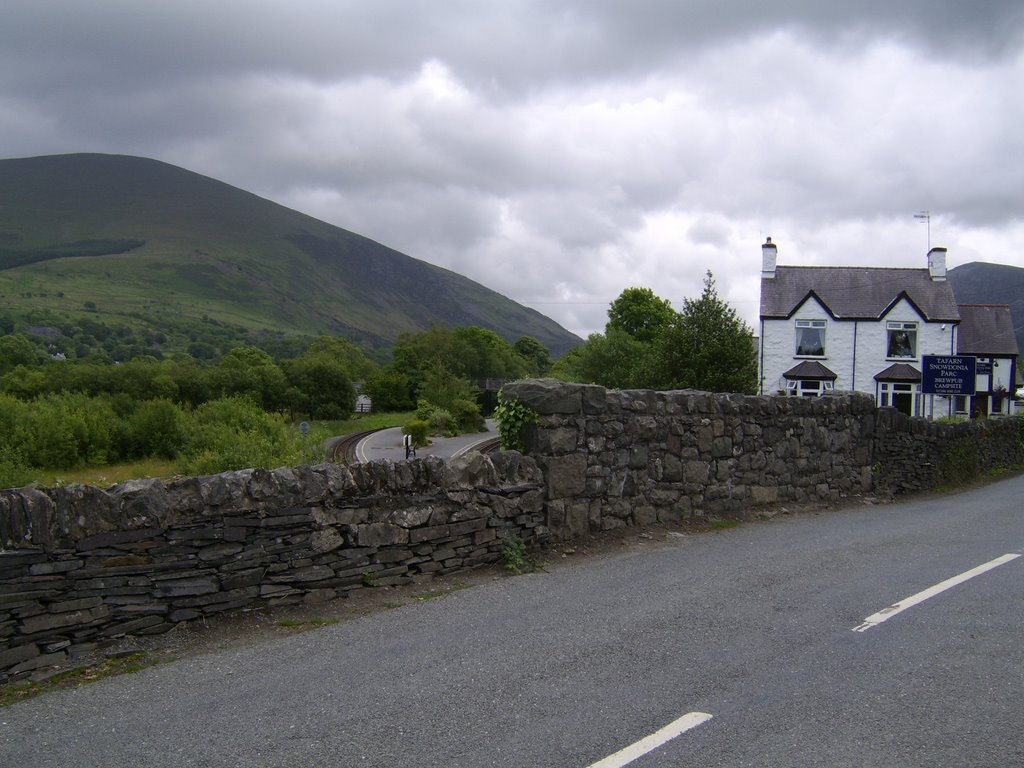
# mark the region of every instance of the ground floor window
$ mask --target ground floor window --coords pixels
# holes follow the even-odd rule
[[[909,416],[919,415],[920,385],[915,383],[893,382],[878,382],[878,406],[883,407],[892,407]]]
[[[793,396],[815,397],[833,389],[833,382],[829,380],[809,379],[792,379],[787,381],[788,395]]]

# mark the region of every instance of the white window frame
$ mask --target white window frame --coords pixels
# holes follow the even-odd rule
[[[878,407],[894,407],[895,395],[911,394],[911,416],[918,416],[921,402],[921,385],[913,382],[878,382]]]
[[[887,321],[886,326],[886,359],[891,360],[917,360],[918,336],[918,322],[891,321]],[[891,354],[893,346],[892,336],[894,332],[899,332],[908,333],[912,352],[908,355],[897,355]]]
[[[830,380],[814,379],[788,379],[786,383],[788,396],[797,397],[813,397],[820,396],[833,389],[834,382]]]
[[[795,321],[795,352],[794,357],[803,358],[825,358],[827,349],[826,340],[826,332],[827,324],[825,320],[801,320],[799,319]],[[801,352],[801,342],[803,334],[807,330],[817,330],[820,342],[821,350],[821,354],[810,354]]]

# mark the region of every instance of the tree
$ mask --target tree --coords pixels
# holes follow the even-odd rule
[[[583,345],[574,348],[556,363],[551,370],[553,376],[571,381],[595,384],[615,389],[641,388],[650,387],[650,369],[652,364],[653,348],[651,344],[640,341],[622,329],[612,328],[605,334],[591,334]]]
[[[223,356],[211,372],[211,383],[214,390],[221,397],[237,395],[249,395],[267,411],[282,409],[288,384],[286,377],[270,355],[261,349],[253,347],[239,347],[231,350]]]
[[[544,376],[551,369],[550,351],[543,344],[533,337],[522,336],[513,345],[514,350],[529,366],[529,375],[536,376]]]
[[[659,298],[650,288],[633,287],[625,289],[615,301],[610,305],[606,327],[606,333],[612,330],[621,330],[638,340],[644,342],[654,342],[673,322],[677,316],[669,301]]]
[[[292,410],[308,414],[311,419],[338,419],[346,417],[354,411],[356,394],[349,375],[341,363],[324,355],[311,355],[282,363],[289,383],[288,397]]]
[[[696,389],[713,392],[755,393],[757,385],[757,354],[752,330],[717,293],[712,273],[708,270],[704,282],[704,289],[700,299],[687,299],[681,312],[673,323],[656,341],[652,384],[659,389]]]
[[[354,380],[364,380],[378,369],[378,365],[369,359],[360,348],[348,339],[325,336],[319,336],[311,343],[303,356],[321,355],[338,361]]]
[[[23,334],[14,334],[12,335],[0,336],[0,376],[20,365],[28,366],[38,364],[43,357],[36,345]]]
[[[364,394],[371,398],[374,412],[412,410],[415,406],[415,399],[410,381],[405,375],[389,369],[383,369],[367,377],[363,389]]]

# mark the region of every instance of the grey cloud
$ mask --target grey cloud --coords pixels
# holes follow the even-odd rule
[[[0,23],[0,129],[10,156],[80,151],[126,152],[167,160],[255,192],[465,274],[554,317],[577,333],[602,329],[608,303],[630,284],[646,285],[676,302],[698,292],[708,266],[750,314],[749,277],[757,271],[759,238],[773,233],[793,258],[876,259],[848,248],[865,233],[914,259],[921,249],[913,212],[932,209],[937,229],[994,259],[1021,259],[1024,136],[1017,130],[1024,120],[1024,6],[1017,2],[819,2],[543,0],[497,3],[462,0],[432,4],[393,0],[253,4],[247,0],[148,2],[13,0]]]

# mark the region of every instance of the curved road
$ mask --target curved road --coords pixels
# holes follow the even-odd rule
[[[495,420],[488,419],[486,423],[487,431],[462,435],[451,438],[431,437],[431,444],[417,450],[416,457],[436,456],[442,458],[454,458],[475,449],[498,435]],[[382,459],[396,460],[405,459],[404,437],[401,428],[391,428],[375,432],[362,440],[356,447],[356,458],[361,462]]]
[[[885,506],[858,505],[826,512],[790,515],[699,535],[670,534],[605,556],[553,558],[545,572],[489,580],[478,586],[259,645],[189,658],[0,709],[0,765],[38,768],[119,766],[231,768],[301,766],[528,766],[536,768],[659,768],[743,766],[857,768],[1024,765],[1024,643],[1024,475],[971,491]]]

